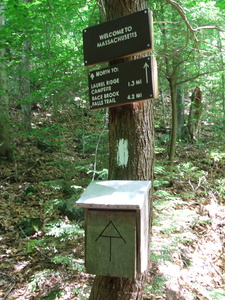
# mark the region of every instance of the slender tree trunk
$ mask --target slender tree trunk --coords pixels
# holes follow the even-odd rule
[[[166,116],[166,109],[165,100],[164,93],[163,89],[161,89],[160,93],[161,95],[162,103],[162,107],[163,121],[163,125],[165,129],[167,127]]]
[[[109,145],[110,149],[109,168],[109,179],[120,180],[152,180],[153,176],[154,154],[154,137],[153,114],[153,100],[140,103],[135,103],[109,109]],[[141,300],[147,275],[147,272],[137,275],[136,279],[114,277],[96,276],[92,289],[90,297],[91,300]],[[105,8],[108,20],[138,11],[145,8],[145,1],[140,0],[136,1],[128,0],[105,0]],[[150,216],[152,209],[152,198],[150,194],[149,200]]]
[[[173,80],[174,73],[172,69],[172,76],[170,69],[171,69],[168,55],[165,55],[165,56],[166,75],[169,83],[171,100],[172,112],[171,124],[170,139],[169,160],[171,165],[173,165],[175,157],[175,153],[177,136],[177,121],[178,123],[177,116],[177,111],[176,86],[174,83],[174,78]],[[167,33],[166,28],[167,27],[163,26],[162,31],[162,33],[164,37],[164,47],[166,50],[167,46],[166,41]],[[161,9],[162,19],[164,22],[164,7],[165,6],[161,5]]]
[[[184,129],[184,94],[182,86],[178,85],[180,86],[177,86],[177,118],[177,122],[178,130],[177,128],[178,136],[178,137],[182,137],[182,136]]]
[[[25,37],[24,41],[23,42],[23,47],[21,63],[20,78],[20,98],[22,102],[21,106],[22,112],[22,125],[24,130],[26,131],[30,131],[31,129],[31,109],[30,88],[30,61],[29,57],[30,49],[30,41],[28,37]],[[26,0],[24,1],[26,4],[30,2],[30,0]],[[25,35],[27,35],[26,32],[25,30]]]
[[[170,143],[169,158],[170,164],[173,165],[175,159],[175,155],[177,136],[177,112],[176,91],[176,87],[174,83],[172,78],[170,78],[169,81],[171,98],[172,110],[172,117],[171,132]]]
[[[199,87],[196,87],[192,93],[191,99],[191,103],[190,108],[188,120],[188,128],[191,140],[197,140],[200,134],[199,134],[201,122],[200,121],[201,116],[203,107],[202,98],[202,93]]]
[[[223,118],[223,125],[225,128],[225,79],[224,72],[222,72],[221,75],[221,94],[222,92],[221,96],[222,100]],[[222,65],[224,65],[223,50],[221,38],[221,34],[218,30],[217,36],[218,34],[218,46],[220,53],[221,66]]]
[[[30,131],[31,129],[31,110],[30,89],[30,65],[29,54],[30,44],[28,39],[26,39],[23,44],[23,49],[21,65],[20,84],[20,97],[22,102],[21,106],[22,112],[22,125],[24,130],[26,131]]]
[[[9,108],[8,104],[9,100],[8,95],[8,80],[5,56],[6,51],[4,46],[2,42],[0,40],[0,156],[4,156],[7,157],[10,161],[12,158],[12,154],[9,142],[9,129],[8,131],[9,123]],[[0,5],[0,31],[3,26],[4,26],[5,22],[4,9],[5,9],[3,5]]]
[[[225,128],[225,77],[223,72],[221,75],[222,94],[222,100],[223,116],[223,125]]]

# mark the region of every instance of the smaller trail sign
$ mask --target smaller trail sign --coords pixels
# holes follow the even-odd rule
[[[88,66],[103,62],[109,61],[118,58],[129,56],[133,54],[153,50],[153,29],[152,12],[147,9],[125,16],[94,26],[87,28],[83,30],[84,63]]]
[[[118,106],[139,101],[154,99],[158,97],[157,70],[156,62],[154,57],[150,56],[140,59],[131,61],[91,72],[90,71],[88,79],[89,85],[89,96],[91,109],[96,109],[108,107]]]

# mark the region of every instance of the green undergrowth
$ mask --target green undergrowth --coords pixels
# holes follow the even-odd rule
[[[224,153],[218,145],[217,151],[208,149],[200,150],[203,148],[197,145],[190,146],[191,150],[186,153],[185,159],[181,162],[177,162],[174,166],[170,166],[168,162],[160,160],[156,160],[155,169],[153,213],[154,211],[153,226],[153,232],[150,257],[153,265],[157,265],[158,270],[153,277],[153,283],[145,289],[156,297],[166,297],[165,294],[168,283],[184,269],[193,269],[195,266],[193,261],[192,252],[200,242],[199,239],[203,237],[201,233],[205,230],[209,230],[212,225],[213,219],[209,217],[204,208],[214,200],[217,206],[220,202],[224,205],[225,184],[223,168],[224,162]],[[224,299],[224,292],[220,288],[203,286],[198,282],[194,282],[193,286],[189,285],[188,289],[194,297],[189,299],[196,299],[197,295],[204,294],[205,299]],[[200,156],[196,159],[188,159],[188,155],[198,155],[191,149],[199,149]],[[206,239],[210,239],[209,235]]]
[[[78,247],[80,243],[83,243],[84,235],[84,230],[79,224],[71,222],[66,222],[63,220],[58,219],[58,220],[50,222],[43,228],[43,233],[40,237],[31,239],[27,239],[26,246],[26,251],[29,255],[37,251],[46,257],[50,261],[55,264],[62,264],[68,268],[73,270],[80,271],[84,271],[83,250],[75,255],[72,249]],[[68,248],[71,247],[71,251],[67,252]],[[83,249],[83,247],[80,248]]]

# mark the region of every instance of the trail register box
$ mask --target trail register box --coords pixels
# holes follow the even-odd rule
[[[137,272],[143,272],[147,269],[148,259],[148,218],[149,214],[148,205],[148,196],[151,185],[151,181],[131,181],[123,180],[121,181],[114,180],[108,181],[91,182],[90,184],[77,202],[77,206],[85,208],[85,257],[86,271],[93,274],[116,277],[135,278]]]

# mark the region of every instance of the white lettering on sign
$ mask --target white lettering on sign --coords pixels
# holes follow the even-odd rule
[[[96,71],[96,77],[105,76],[103,75],[110,74],[110,69],[106,69],[102,70]]]
[[[96,89],[92,89],[91,92],[92,95],[99,93],[111,91],[111,86],[107,86],[105,87],[98,88]]]
[[[134,80],[128,81],[128,86],[130,87],[140,85],[142,84],[142,79],[137,79],[139,80]]]
[[[99,101],[93,101],[92,103],[92,107],[99,106],[104,104],[103,101],[103,100]]]
[[[132,26],[127,26],[119,29],[99,35],[99,42],[97,42],[97,48],[100,48],[109,45],[114,44],[125,41],[130,39],[137,38],[138,35],[136,31],[133,31],[133,30]]]
[[[103,81],[104,82],[100,82],[93,84],[91,84],[91,89],[97,88],[100,87],[104,87],[105,86],[105,82]]]
[[[92,101],[102,100],[103,99],[103,95],[101,94],[100,94],[96,96],[92,96]]]
[[[120,83],[120,78],[117,77],[115,78],[103,81],[95,82],[90,85],[90,91],[91,95],[92,107],[101,106],[103,105],[114,104],[116,103],[116,97],[119,97],[119,91],[112,91],[114,84],[114,86]],[[104,70],[97,71],[94,73],[89,74],[92,81],[95,77],[102,76],[106,73],[107,74],[110,69],[106,69]],[[112,73],[116,73],[119,69],[116,67],[112,67],[114,68],[111,68]]]
[[[106,39],[120,35],[124,34],[125,33],[131,32],[132,30],[132,26],[129,26],[116,30],[100,35],[99,34],[99,39],[102,40]]]
[[[106,81],[106,85],[111,85],[120,83],[119,82],[119,78],[115,78],[117,79],[108,80]]]
[[[128,140],[121,139],[118,141],[117,156],[117,162],[118,166],[122,166],[126,167],[127,166],[129,154],[128,149]]]
[[[112,99],[104,99],[104,103],[107,104],[116,103],[116,102],[115,98],[110,98]]]
[[[102,40],[112,37],[119,35],[124,34],[124,28],[117,30],[107,33],[103,34],[104,35],[99,35],[99,39]]]
[[[112,73],[119,72],[119,68],[117,67],[112,67],[112,69],[111,67]]]
[[[133,100],[142,98],[142,93],[137,93],[135,94],[129,94],[127,97],[128,100]]]
[[[113,92],[104,94],[104,99],[108,98],[117,97],[118,96],[119,98],[119,91],[117,91]]]
[[[97,48],[99,48],[113,44],[117,44],[116,43],[125,41],[133,38],[137,38],[137,36],[138,36],[136,31],[134,32],[133,32],[126,34],[116,37],[107,39],[99,42],[97,44]]]

